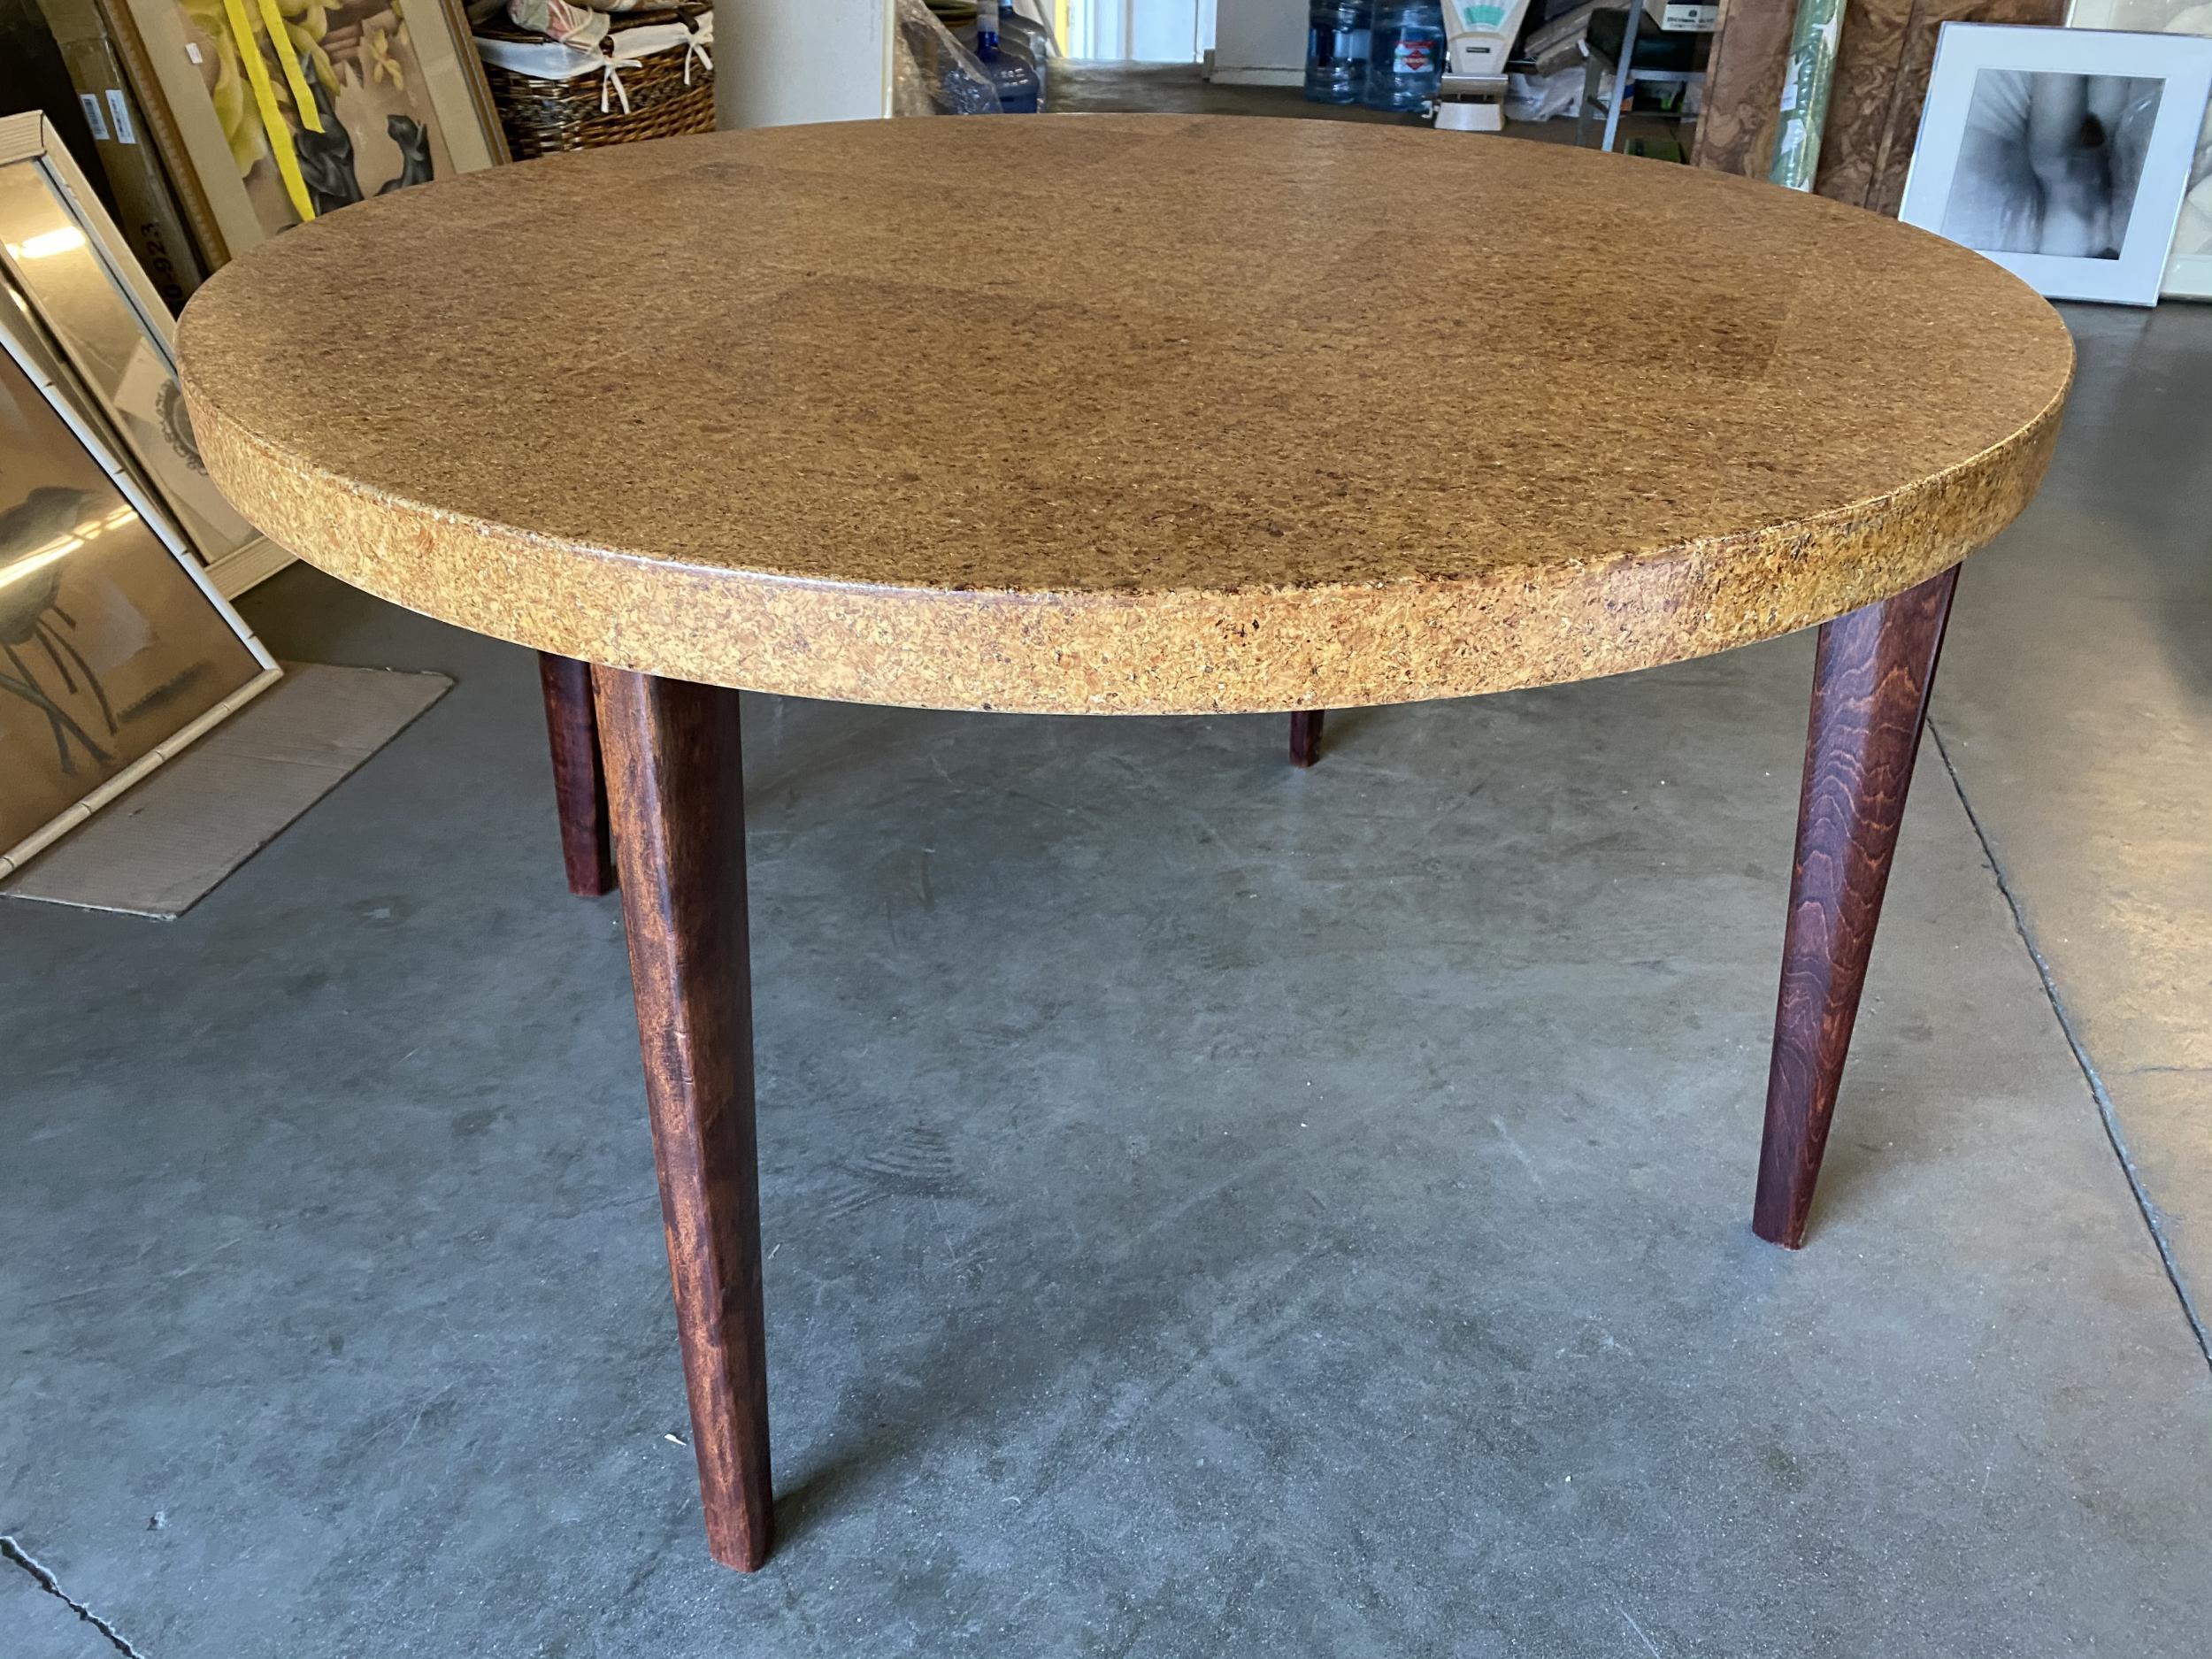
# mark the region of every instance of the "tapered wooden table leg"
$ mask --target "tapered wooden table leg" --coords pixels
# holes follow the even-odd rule
[[[550,653],[540,653],[541,677],[555,780],[557,806],[565,865],[570,890],[578,896],[596,897],[612,891],[616,883],[603,758],[588,664]]]
[[[710,1549],[717,1560],[744,1571],[761,1566],[770,1549],[772,1527],[738,693],[601,667],[594,671],[670,1263]]]
[[[1319,747],[1325,716],[1325,710],[1315,710],[1292,712],[1290,718],[1289,756],[1293,764],[1301,767],[1311,767],[1319,759]]]
[[[1793,1249],[1801,1244],[1858,1006],[1957,575],[1956,566],[1915,588],[1829,622],[1820,631],[1754,1225],[1757,1236]]]

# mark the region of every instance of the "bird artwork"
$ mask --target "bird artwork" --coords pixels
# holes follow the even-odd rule
[[[155,503],[142,496],[58,384],[31,378],[42,363],[0,317],[0,876],[12,871],[211,726],[234,705],[278,679],[277,666],[227,609]]]
[[[303,58],[303,70],[323,130],[318,132],[303,127],[293,138],[301,175],[317,215],[364,199],[356,172],[353,142],[322,80],[313,73],[312,63]]]
[[[387,119],[387,131],[399,148],[403,160],[401,174],[381,185],[379,195],[432,180],[434,175],[429,132],[421,123],[406,115],[392,114]]]
[[[42,486],[0,514],[0,653],[7,665],[0,673],[0,690],[36,707],[45,719],[55,744],[57,764],[64,776],[74,776],[81,761],[102,768],[114,758],[102,741],[119,732],[117,718],[98,675],[71,638],[77,623],[59,602],[66,555],[82,544],[94,503],[88,491],[64,486]],[[97,737],[76,717],[88,700],[96,714]]]

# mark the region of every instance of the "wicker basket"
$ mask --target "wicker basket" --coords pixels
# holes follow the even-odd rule
[[[520,161],[551,153],[713,130],[714,91],[712,73],[695,54],[672,49],[623,65],[619,73],[629,106],[610,98],[603,112],[603,78],[592,73],[557,82],[518,73],[487,61],[482,65],[514,160]],[[695,19],[708,8],[687,5],[680,10],[616,14],[617,27]],[[488,38],[541,42],[541,37],[480,24],[475,31]]]

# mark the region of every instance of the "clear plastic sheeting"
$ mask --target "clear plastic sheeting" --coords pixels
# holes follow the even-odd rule
[[[1586,70],[1579,62],[1548,73],[1528,73],[1509,72],[1509,88],[1504,105],[1507,119],[1518,122],[1532,122],[1578,115],[1586,91]],[[1609,97],[1614,78],[1610,72],[1601,74],[1601,97]]]
[[[994,114],[1002,112],[1002,104],[991,77],[922,0],[896,0],[892,111],[895,116]]]

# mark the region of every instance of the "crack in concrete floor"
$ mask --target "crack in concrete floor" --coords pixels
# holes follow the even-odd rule
[[[1948,776],[2039,980],[2057,1024],[2096,1105],[2108,1139],[2162,1262],[2164,1271],[2208,1365],[2212,1367],[2212,1334],[2190,1294],[2166,1227],[2164,1214],[2151,1195],[2130,1149],[2118,1111],[2057,987],[2050,964],[2031,932],[2024,910],[1934,719],[1926,720],[1926,731]]]
[[[16,1565],[31,1577],[45,1593],[65,1603],[81,1620],[89,1624],[116,1649],[131,1659],[149,1659],[147,1655],[117,1631],[111,1624],[63,1590],[55,1576],[24,1548],[13,1535],[0,1534],[0,1557]]]

